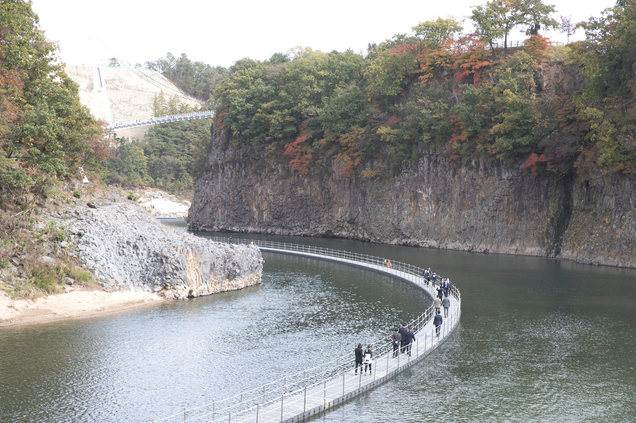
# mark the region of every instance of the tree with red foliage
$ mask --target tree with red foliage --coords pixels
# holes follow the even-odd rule
[[[308,174],[311,169],[311,165],[313,162],[313,154],[314,150],[307,141],[310,139],[310,134],[305,122],[302,122],[300,128],[300,132],[296,140],[285,145],[285,150],[283,155],[290,158],[289,165],[292,171],[298,172],[299,174],[304,175]]]
[[[532,35],[529,39],[525,40],[524,45],[524,50],[532,57],[537,61],[541,61],[548,52],[549,38],[539,35]]]
[[[533,175],[538,175],[538,168],[541,163],[546,163],[547,159],[545,155],[541,154],[540,156],[535,153],[532,153],[527,160],[520,168],[525,169],[530,168]]]
[[[354,174],[356,167],[362,163],[366,157],[366,153],[363,148],[366,140],[371,135],[364,129],[359,127],[355,127],[347,133],[343,134],[338,137],[338,143],[340,146],[340,153],[337,154],[335,158],[336,163],[342,166],[338,169],[337,174],[339,176],[350,177]]]

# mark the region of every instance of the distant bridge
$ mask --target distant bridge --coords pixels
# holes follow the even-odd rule
[[[197,112],[157,117],[153,117],[145,120],[136,120],[132,122],[119,123],[109,126],[107,130],[114,131],[121,129],[127,129],[139,127],[155,125],[164,123],[202,119],[209,119],[214,117],[214,111],[200,111],[202,112]]]

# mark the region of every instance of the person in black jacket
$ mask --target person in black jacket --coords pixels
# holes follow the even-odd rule
[[[406,352],[410,357],[411,355],[411,345],[415,339],[415,335],[414,334],[411,330],[411,328],[408,328],[403,337],[403,343],[405,347],[404,348],[403,352]]]
[[[401,344],[401,340],[402,338],[400,333],[399,332],[398,328],[396,328],[394,332],[391,336],[393,347],[393,358],[396,358],[399,354],[399,349]]]
[[[355,373],[357,376],[358,368],[359,367],[360,367],[360,371],[362,374],[363,353],[362,344],[358,344],[358,346],[355,350]]]
[[[437,337],[439,337],[440,333],[440,328],[442,324],[443,320],[443,319],[438,309],[436,316],[435,314],[434,323],[433,321],[436,331]]]
[[[406,328],[406,323],[402,323],[402,325],[399,329],[399,332],[401,336],[401,343],[400,341],[401,347],[401,353],[403,354],[405,351],[406,341],[405,343],[406,334],[408,331],[407,326]]]

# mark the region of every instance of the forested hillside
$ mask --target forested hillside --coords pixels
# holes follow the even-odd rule
[[[114,138],[111,150],[112,156],[105,160],[100,170],[103,178],[108,184],[130,187],[149,186],[166,190],[174,193],[191,190],[195,178],[199,176],[207,155],[212,139],[212,122],[209,118],[156,125],[150,126],[142,139]],[[201,107],[194,108],[184,103],[180,103],[177,97],[166,98],[163,92],[155,96],[152,106],[154,116],[174,115],[207,109],[211,104],[205,104]]]
[[[557,47],[538,33],[540,28],[557,27],[554,7],[533,1],[493,2],[473,7],[471,18],[478,32],[466,35],[461,22],[452,17],[419,23],[410,34],[398,34],[378,45],[370,45],[365,57],[351,51],[323,53],[306,48],[275,55],[265,63],[243,58],[230,68],[230,77],[220,82],[214,93],[217,101],[215,130],[238,151],[250,145],[266,146],[266,157],[284,162],[294,172],[306,175],[336,168],[339,175],[357,175],[367,178],[392,175],[416,163],[423,151],[438,151],[457,164],[476,158],[498,159],[510,167],[521,167],[533,173],[550,172],[559,175],[583,171],[597,165],[611,172],[636,173],[636,111],[634,99],[636,92],[636,12],[634,0],[619,0],[616,6],[577,26],[586,36],[584,41]],[[520,48],[491,48],[496,40],[506,39],[513,28],[525,30],[529,37]],[[575,28],[565,20],[560,29],[570,34]]]
[[[141,140],[115,139],[117,146],[112,149],[113,156],[105,161],[102,175],[107,183],[130,187],[135,186],[152,186],[172,192],[188,191],[192,188],[195,177],[199,176],[204,164],[212,138],[212,122],[207,119],[202,119],[151,126]],[[162,94],[155,99],[153,106],[155,117],[194,111],[188,106],[180,103],[174,98],[167,101]]]
[[[218,83],[229,75],[228,69],[220,66],[212,66],[199,61],[191,61],[184,52],[179,57],[175,57],[172,53],[167,53],[166,58],[160,58],[154,61],[146,62],[145,68],[159,72],[187,94],[200,100],[206,102],[212,102],[214,89]]]
[[[0,207],[13,207],[16,200],[26,209],[29,205],[29,192],[39,196],[46,196],[57,181],[79,173],[78,166],[96,166],[107,156],[106,143],[102,142],[103,128],[80,103],[77,86],[65,73],[64,66],[57,57],[57,46],[47,40],[28,1],[11,0],[0,3]]]

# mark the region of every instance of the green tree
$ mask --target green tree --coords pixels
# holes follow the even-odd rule
[[[463,30],[463,22],[450,15],[448,18],[444,19],[439,17],[435,20],[430,20],[420,23],[412,28],[415,35],[420,38],[430,47],[438,46],[450,39],[456,38]]]
[[[339,135],[343,134],[351,130],[355,126],[363,127],[365,123],[369,109],[365,94],[356,84],[345,88],[337,88],[332,96],[325,100],[324,105],[318,112],[318,121],[325,132],[327,138],[335,139]]]
[[[470,18],[474,23],[477,33],[482,41],[489,44],[489,45],[494,56],[494,40],[502,38],[506,35],[504,27],[500,26],[499,15],[499,9],[496,3],[491,2],[484,6],[473,6],[472,13]]]
[[[504,40],[504,50],[507,50],[507,43],[510,32],[518,25],[524,21],[524,16],[521,10],[522,6],[523,0],[491,0],[484,6],[478,6],[473,8],[473,13],[471,17],[476,26],[479,33],[483,34],[484,40],[492,44],[492,40],[503,36]]]
[[[220,66],[214,67],[199,61],[191,61],[184,52],[178,58],[171,53],[167,53],[166,58],[160,58],[154,61],[146,62],[145,68],[159,72],[183,91],[187,94],[202,101],[211,102],[215,102],[213,92],[216,86],[224,79],[228,77],[229,73],[227,69]]]
[[[520,14],[519,24],[526,27],[526,35],[538,35],[540,29],[547,30],[559,27],[559,25],[557,21],[551,17],[551,14],[555,12],[556,10],[554,5],[546,5],[540,0],[522,0],[519,5],[519,16]]]
[[[385,51],[375,59],[368,64],[365,74],[365,78],[369,94],[373,96],[395,96],[399,95],[420,71],[420,64],[418,58],[422,51],[420,45],[410,44],[402,44],[388,51]]]
[[[0,3],[0,94],[10,93],[10,99],[3,98],[0,102],[2,109],[0,116],[0,150],[4,151],[7,158],[15,160],[19,166],[3,174],[3,179],[17,177],[26,184],[40,180],[39,186],[53,179],[76,173],[78,164],[97,164],[92,147],[97,146],[104,130],[95,121],[89,111],[80,104],[77,84],[72,81],[64,71],[64,66],[57,57],[57,46],[47,40],[39,26],[38,17],[31,9],[31,2],[22,0],[8,0]],[[31,176],[23,177],[26,168]]]
[[[274,64],[281,64],[286,63],[290,61],[290,58],[288,54],[277,52],[272,55],[269,60],[269,63]]]

